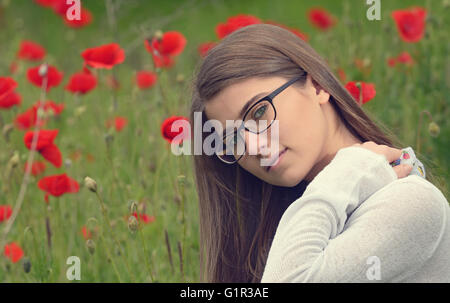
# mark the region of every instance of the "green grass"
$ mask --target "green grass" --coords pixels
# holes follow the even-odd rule
[[[4,5],[0,17],[0,76],[9,75],[9,65],[14,58],[21,40],[30,39],[42,44],[48,51],[46,60],[65,72],[63,83],[49,92],[48,99],[65,103],[65,109],[59,118],[49,120],[45,128],[61,130],[55,141],[66,160],[76,149],[82,152],[80,159],[58,169],[47,163],[46,175],[66,173],[81,184],[86,175],[95,179],[114,225],[113,231],[125,254],[118,253],[108,228],[103,219],[99,203],[95,195],[83,186],[77,194],[67,194],[58,198],[50,197],[49,208],[44,201],[44,193],[37,188],[38,178],[31,177],[21,210],[6,241],[20,243],[32,265],[30,273],[25,273],[20,263],[13,264],[5,258],[0,258],[0,282],[66,282],[67,258],[75,255],[81,259],[81,282],[117,282],[118,278],[111,261],[115,263],[122,282],[147,282],[151,280],[147,270],[139,234],[131,234],[127,228],[128,200],[144,201],[147,213],[157,219],[142,229],[153,275],[159,282],[197,282],[199,278],[198,211],[191,158],[173,156],[160,133],[161,122],[170,115],[187,115],[190,102],[189,83],[193,76],[193,69],[200,59],[197,50],[198,43],[217,40],[214,29],[217,24],[236,14],[252,14],[264,20],[272,20],[299,29],[309,35],[309,43],[326,59],[334,70],[342,66],[349,80],[359,80],[376,83],[377,96],[364,107],[415,149],[419,115],[421,111],[428,110],[440,128],[439,137],[431,137],[427,131],[428,119],[425,115],[421,129],[421,151],[441,168],[440,173],[448,184],[450,163],[447,154],[449,146],[449,88],[450,68],[448,35],[450,8],[443,6],[444,1],[382,1],[382,21],[367,21],[365,1],[318,1],[313,4],[325,7],[339,19],[338,25],[328,33],[320,33],[309,24],[305,13],[311,5],[308,1],[153,1],[123,1],[117,13],[117,33],[109,27],[104,1],[90,0],[82,2],[93,12],[95,20],[89,27],[79,30],[68,28],[51,12],[27,0],[0,1]],[[102,84],[78,101],[63,88],[71,74],[82,68],[81,50],[113,41],[119,43],[126,51],[126,61],[114,68],[122,87],[117,93],[118,109],[112,112],[112,92]],[[152,69],[151,57],[145,50],[142,38],[158,29],[180,31],[186,36],[188,43],[173,69],[162,71],[159,80],[169,100],[164,100],[158,85],[148,91],[135,91],[132,81],[135,70]],[[0,136],[0,189],[0,204],[15,204],[23,177],[22,169],[29,154],[23,143],[23,131],[14,130],[8,143]],[[419,43],[408,44],[400,40],[390,14],[391,10],[406,8],[412,5],[421,5],[427,8],[429,15],[426,26],[426,36]],[[11,123],[14,117],[39,99],[40,90],[31,85],[25,77],[26,69],[37,64],[21,63],[21,69],[13,76],[19,84],[17,90],[22,96],[22,107],[0,112],[3,123]],[[403,50],[409,51],[417,62],[408,73],[386,66],[386,57],[398,55]],[[104,138],[108,132],[104,122],[115,115],[125,116],[130,121],[123,131],[115,133],[109,153]],[[98,234],[93,238],[96,245],[94,254],[89,254],[80,230],[91,218],[95,218],[105,241]],[[8,180],[3,172],[14,151],[19,151],[21,163]],[[370,74],[364,75],[354,65],[354,58],[369,59],[372,66]],[[181,188],[177,178],[180,174],[186,176],[184,200],[184,225],[181,205],[176,197]],[[184,231],[185,237],[183,266],[184,277],[180,271],[177,241],[183,242]],[[165,241],[165,229],[169,236],[174,268],[172,272]],[[46,216],[52,230],[52,247],[47,247]],[[74,110],[83,104],[87,111],[77,118]],[[183,84],[174,80],[179,73],[187,78]],[[95,160],[91,163],[86,160],[86,154],[92,154]],[[98,75],[103,76],[112,72],[101,70]],[[169,112],[165,112],[163,102],[168,104]],[[113,260],[108,260],[108,250]],[[43,159],[37,153],[35,159]]]

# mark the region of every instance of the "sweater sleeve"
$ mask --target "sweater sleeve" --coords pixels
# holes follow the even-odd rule
[[[291,204],[281,218],[272,243],[261,282],[370,282],[368,270],[375,265],[379,265],[380,275],[375,281],[396,281],[414,272],[431,256],[442,234],[445,220],[442,199],[425,185],[418,186],[407,182],[401,182],[390,190],[385,186],[397,179],[397,175],[384,156],[361,147],[351,146],[338,151],[335,157],[310,183],[302,196]],[[377,194],[375,205],[355,223],[343,231],[348,218],[368,197]]]

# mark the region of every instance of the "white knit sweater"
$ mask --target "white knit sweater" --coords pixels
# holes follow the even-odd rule
[[[413,175],[398,179],[396,174],[384,156],[358,146],[351,146],[339,150],[333,159],[308,185],[303,195],[291,204],[284,213],[277,228],[269,253],[261,282],[450,282],[450,207],[444,195],[433,184],[421,177]]]

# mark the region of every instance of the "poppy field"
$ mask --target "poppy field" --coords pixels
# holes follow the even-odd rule
[[[72,4],[78,1],[53,0],[0,0],[0,282],[200,282],[198,205],[193,170],[192,156],[172,154],[171,145],[181,146],[189,137],[171,129],[173,122],[188,119],[195,70],[211,48],[232,32],[248,25],[267,23],[285,28],[313,46],[323,57],[354,98],[369,114],[388,128],[407,146],[413,147],[417,155],[442,182],[436,185],[448,197],[449,168],[450,60],[449,55],[450,1],[380,1],[379,20],[369,20],[366,1],[204,1],[82,0],[78,11]]]

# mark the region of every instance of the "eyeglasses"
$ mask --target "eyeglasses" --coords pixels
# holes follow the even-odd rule
[[[243,117],[242,122],[237,129],[222,136],[222,140],[218,142],[223,144],[217,148],[216,153],[219,159],[228,164],[233,164],[239,161],[246,151],[246,146],[244,136],[245,130],[257,134],[263,133],[265,131],[271,126],[276,118],[276,110],[273,101],[274,97],[295,82],[305,77],[303,76],[299,76],[292,79],[268,95],[257,101],[247,110]]]

